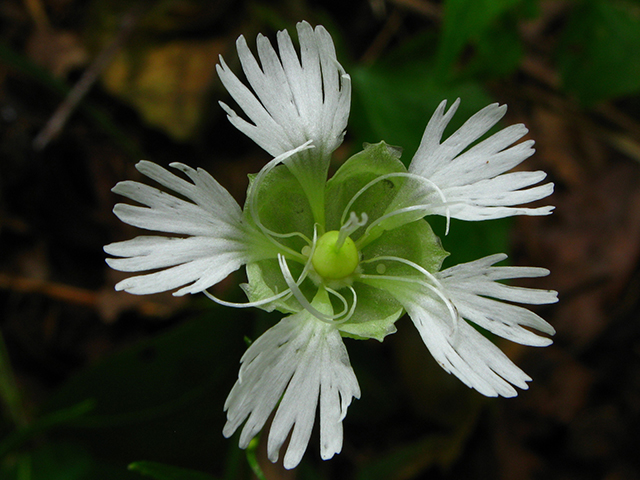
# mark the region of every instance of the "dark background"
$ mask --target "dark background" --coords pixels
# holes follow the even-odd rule
[[[270,158],[229,124],[217,101],[230,102],[214,71],[219,53],[239,72],[234,40],[243,33],[252,45],[258,31],[269,37],[303,19],[326,26],[336,42],[339,59],[353,79],[352,112],[345,144],[333,155],[337,166],[367,141],[401,145],[409,161],[431,114],[441,99],[463,99],[455,125],[494,100],[510,105],[504,125],[522,122],[528,126],[538,152],[520,168],[546,170],[556,185],[553,216],[477,223],[454,222],[443,242],[455,263],[506,250],[512,264],[549,267],[553,274],[521,285],[559,290],[560,303],[536,310],[557,329],[554,345],[540,350],[499,341],[501,348],[535,379],[516,399],[486,399],[438,368],[407,318],[398,321],[398,332],[381,343],[345,340],[363,395],[348,409],[343,452],[327,463],[320,460],[317,431],[299,468],[288,473],[265,460],[261,445],[254,451],[268,479],[640,479],[640,312],[638,259],[640,248],[640,5],[637,1],[447,0],[294,1],[170,0],[144,2],[92,0],[3,0],[0,4],[0,326],[5,346],[0,340],[0,479],[136,479],[145,473],[159,479],[252,478],[247,458],[234,439],[222,438],[223,402],[236,377],[246,337],[253,339],[280,318],[280,314],[218,308],[201,295],[180,299],[166,294],[139,297],[113,291],[113,285],[124,275],[105,266],[102,245],[139,234],[110,213],[118,198],[109,191],[121,179],[142,179],[132,166],[142,157],[164,165],[176,161],[206,168],[242,203],[249,173],[256,173]],[[214,288],[217,295],[239,300],[240,272]],[[72,112],[68,119],[54,113],[61,106]],[[443,224],[436,221],[433,228],[443,237]],[[60,133],[46,133],[50,121]]]

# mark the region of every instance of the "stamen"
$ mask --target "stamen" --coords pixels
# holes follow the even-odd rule
[[[449,233],[450,219],[450,207],[442,190],[432,181],[424,177],[406,172],[396,172],[383,175],[369,182],[354,195],[348,203],[343,211],[341,222],[344,223],[347,213],[358,198],[374,185],[387,179],[396,177],[401,178],[408,178],[427,185],[432,188],[438,193],[446,210],[446,226],[445,235]],[[417,210],[424,209],[426,216],[436,205],[420,204],[391,212],[376,220],[368,227],[367,232],[373,227],[385,219],[395,215]]]
[[[221,305],[238,308],[258,307],[279,299],[289,297],[293,294],[290,287],[282,292],[268,298],[253,302],[238,303],[236,302],[230,302],[217,298],[206,290],[202,291],[206,296],[213,301]],[[302,272],[295,285],[300,285],[306,278],[310,269],[311,263],[311,257],[309,257],[306,262]],[[314,228],[314,235],[312,245],[303,247],[309,249],[312,254],[314,252],[317,241],[317,224]]]
[[[252,219],[265,236],[274,244],[299,260],[304,260],[304,256],[290,248],[277,241],[274,237],[281,238],[290,238],[296,236],[300,237],[308,243],[312,242],[303,234],[299,232],[281,233],[275,232],[266,227],[261,221],[258,214],[257,199],[258,188],[265,176],[279,164],[288,158],[300,152],[314,147],[311,139],[300,146],[284,153],[274,158],[263,167],[254,179],[252,186],[248,194],[248,206]]]
[[[291,274],[285,259],[283,255],[278,254],[278,261],[285,280],[292,293],[304,309],[320,320],[326,323],[333,324],[333,316],[329,316],[315,309],[303,294],[294,280]]]
[[[333,314],[334,320],[332,324],[337,325],[341,324],[349,320],[355,311],[355,307],[357,303],[357,295],[351,286],[347,287],[351,290],[354,297],[354,302],[350,308],[348,307],[348,303],[345,297],[335,290],[332,289],[325,286],[324,288],[326,289],[328,293],[332,294],[337,297],[343,305],[343,310],[337,314]],[[340,320],[335,320],[337,318],[344,317]]]
[[[405,282],[418,284],[426,288],[436,294],[443,302],[448,310],[452,320],[452,330],[449,335],[454,339],[458,330],[459,315],[455,306],[447,296],[442,292],[446,291],[444,287],[435,276],[419,265],[409,260],[393,256],[381,256],[371,259],[362,261],[361,263],[370,263],[376,261],[397,261],[413,268],[426,277],[432,284],[413,278],[378,275],[373,275],[361,274],[359,279],[376,278],[388,280],[396,280]]]
[[[282,298],[289,297],[292,295],[290,289],[287,289],[282,292],[271,297],[257,301],[253,302],[239,303],[233,302],[229,302],[218,298],[213,295],[206,290],[202,292],[211,300],[221,305],[231,307],[237,308],[241,308],[258,307],[269,303]]]
[[[301,276],[306,277],[312,265],[312,257],[315,252],[318,240],[318,224],[315,224],[314,227],[313,238],[310,246],[303,247],[303,256],[305,248],[308,248],[308,254]],[[300,281],[298,285],[302,282]]]
[[[414,205],[412,206],[406,207],[393,211],[378,218],[371,223],[367,228],[363,237],[365,237],[369,234],[371,230],[385,220],[389,218],[403,213],[407,213],[415,211],[425,210],[426,215],[427,205]]]
[[[305,310],[306,310],[319,320],[332,325],[338,325],[343,323],[350,319],[354,312],[357,302],[357,296],[354,289],[349,287],[353,293],[354,299],[353,306],[349,309],[347,300],[338,292],[329,288],[325,288],[328,292],[336,296],[343,304],[343,310],[337,314],[331,315],[326,315],[314,308],[298,287],[301,282],[295,282],[283,255],[278,254],[278,261],[285,280],[291,292]],[[340,320],[335,320],[341,317],[345,317]]]
[[[347,314],[344,318],[338,321],[332,322],[337,325],[344,323],[350,319],[355,311],[357,304],[357,295],[355,291],[352,286],[346,286],[351,290],[353,297],[353,301],[352,305]],[[325,287],[328,292],[333,294],[340,298],[340,299],[344,299],[344,303],[346,307],[346,299],[340,294],[336,291],[330,288]]]
[[[342,246],[347,237],[358,229],[366,224],[368,220],[367,214],[363,212],[360,220],[358,220],[356,213],[352,211],[350,215],[349,219],[340,229],[338,238],[335,247],[338,251]]]

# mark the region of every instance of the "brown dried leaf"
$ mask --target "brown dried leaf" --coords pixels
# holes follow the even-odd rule
[[[57,31],[46,28],[40,28],[34,30],[27,43],[25,49],[27,54],[34,62],[50,71],[55,77],[64,77],[72,70],[82,66],[87,62],[88,56],[87,52],[79,37],[73,33],[65,31]]]
[[[204,111],[204,99],[214,76],[216,60],[226,44],[222,41],[216,39],[207,41],[176,41],[153,47],[135,55],[126,51],[117,56],[103,75],[104,85],[110,92],[132,105],[148,123],[164,130],[170,135],[179,140],[183,140],[191,136],[198,125]]]

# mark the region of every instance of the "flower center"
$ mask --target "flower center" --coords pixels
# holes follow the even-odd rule
[[[352,274],[357,268],[359,261],[359,255],[356,245],[350,237],[341,238],[341,231],[334,230],[327,232],[321,236],[317,243],[312,259],[313,267],[320,276],[326,279],[332,280],[336,280],[344,278]]]

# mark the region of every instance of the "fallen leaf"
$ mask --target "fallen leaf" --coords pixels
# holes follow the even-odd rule
[[[202,117],[205,105],[204,101],[214,75],[218,55],[224,50],[225,42],[215,39],[206,41],[175,41],[134,52],[124,51],[117,56],[103,75],[103,81],[106,89],[133,106],[149,124],[162,129],[177,140],[185,140],[193,134]]]

